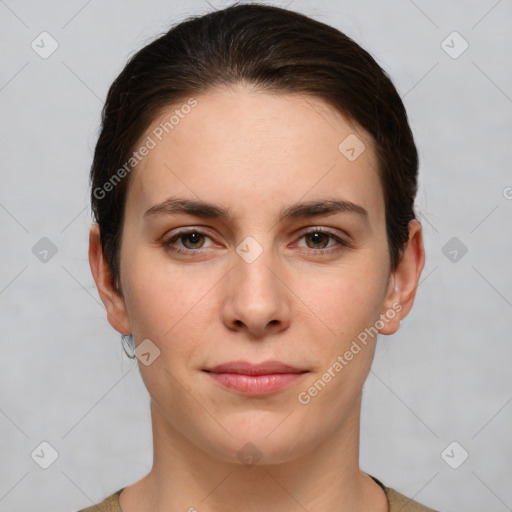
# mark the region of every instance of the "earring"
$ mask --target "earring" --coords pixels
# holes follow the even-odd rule
[[[135,344],[133,338],[134,337],[131,334],[127,335],[122,335],[121,340],[123,349],[128,357],[131,359],[135,359]]]

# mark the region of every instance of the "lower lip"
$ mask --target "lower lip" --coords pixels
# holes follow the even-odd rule
[[[280,390],[288,386],[302,377],[305,373],[266,374],[264,375],[251,375],[232,373],[217,373],[207,372],[215,381],[227,388],[246,395],[257,396],[266,395]]]

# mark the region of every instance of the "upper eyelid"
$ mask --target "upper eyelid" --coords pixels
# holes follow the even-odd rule
[[[331,228],[319,226],[310,226],[297,231],[299,232],[295,236],[301,238],[311,233],[320,232],[329,236],[333,237],[334,241],[337,238],[349,245],[351,237],[346,233],[343,235],[339,233],[333,232]],[[189,227],[177,228],[177,231],[170,235],[165,235],[161,238],[165,241],[169,242],[174,239],[179,240],[180,236],[183,236],[187,234],[197,232],[208,237],[213,240],[215,237],[211,235],[210,229],[200,226],[187,226]]]
[[[207,228],[202,226],[187,226],[182,228],[177,228],[172,235],[165,234],[162,238],[166,238],[173,237],[180,234],[185,234],[193,232],[198,232],[202,234],[206,234],[214,239],[214,235],[211,235],[211,231]],[[343,236],[343,234],[333,231],[334,228],[327,227],[321,226],[310,226],[303,228],[299,229],[296,234],[307,234],[311,232],[318,231],[324,232],[328,234],[332,234],[334,236]],[[348,237],[348,233],[342,232]]]

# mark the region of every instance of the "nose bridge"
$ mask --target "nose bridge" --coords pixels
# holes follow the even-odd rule
[[[227,302],[228,308],[225,312],[230,318],[230,323],[237,323],[241,322],[254,332],[262,332],[269,323],[277,321],[282,324],[287,324],[285,289],[281,279],[275,276],[280,274],[278,259],[278,251],[274,250],[271,233],[261,230],[257,234],[247,236],[238,244],[234,258],[234,267],[230,275],[229,297]]]
[[[262,232],[263,233],[247,236],[236,246],[235,271],[237,279],[241,279],[240,284],[249,284],[252,286],[261,286],[265,287],[270,286],[275,278],[275,275],[269,270],[277,265],[271,234]]]

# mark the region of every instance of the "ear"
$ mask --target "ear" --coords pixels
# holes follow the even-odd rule
[[[112,274],[104,257],[101,242],[99,226],[95,223],[91,228],[89,238],[89,261],[91,270],[98,292],[107,312],[107,318],[112,327],[122,334],[131,334],[131,329],[127,313],[124,297],[115,288]]]
[[[403,251],[402,256],[398,265],[394,272],[390,276],[386,299],[384,303],[384,308],[382,312],[386,319],[383,329],[379,329],[379,333],[387,335],[395,333],[399,328],[401,320],[406,317],[412,307],[417,289],[420,276],[424,266],[425,260],[425,254],[423,242],[422,226],[415,218],[409,222],[409,237],[408,242]]]

